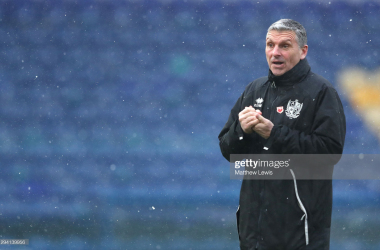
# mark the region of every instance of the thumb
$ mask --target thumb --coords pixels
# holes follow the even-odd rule
[[[262,116],[263,115],[258,115],[257,118],[260,122],[263,122],[267,119]]]

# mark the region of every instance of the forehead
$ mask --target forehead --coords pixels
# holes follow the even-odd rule
[[[268,32],[266,38],[267,41],[270,40],[274,42],[279,42],[288,41],[297,43],[295,31],[286,31],[288,30],[282,31],[272,30]]]

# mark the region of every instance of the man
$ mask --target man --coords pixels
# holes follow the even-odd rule
[[[312,72],[306,58],[308,50],[306,31],[302,25],[290,19],[281,19],[270,26],[267,33],[265,53],[269,67],[269,75],[258,79],[249,84],[232,109],[228,120],[219,136],[221,152],[226,159],[230,160],[230,154],[342,154],[345,136],[345,118],[343,108],[337,92],[327,80]],[[329,249],[332,203],[332,180],[298,180],[292,170],[293,180],[243,180],[240,195],[239,208],[237,213],[238,231],[241,249],[260,249],[264,250],[287,249],[291,250],[300,249]],[[331,171],[335,163],[327,166]]]

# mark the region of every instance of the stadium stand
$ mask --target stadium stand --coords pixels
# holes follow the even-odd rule
[[[308,33],[309,45],[308,59],[313,70],[331,81],[339,91],[346,112],[347,128],[345,154],[379,154],[379,81],[358,89],[356,80],[347,84],[345,70],[355,67],[360,69],[364,78],[379,71],[380,3],[375,1],[289,1],[145,1],[0,1],[0,145],[0,211],[1,239],[30,239],[27,249],[238,249],[234,214],[238,201],[240,182],[229,178],[229,168],[219,151],[217,136],[227,119],[230,109],[247,84],[254,79],[268,73],[264,52],[264,40],[267,27],[279,18],[291,18],[303,23]],[[334,184],[334,210],[331,249],[379,249],[379,181],[337,180]]]

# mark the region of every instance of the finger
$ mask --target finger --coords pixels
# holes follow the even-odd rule
[[[258,114],[254,111],[246,110],[244,110],[240,112],[239,115],[239,120],[244,119],[246,119],[250,117],[256,117],[257,115]]]
[[[246,128],[248,126],[247,124],[252,121],[252,119],[248,117],[249,118],[245,117],[243,117],[239,119],[239,121],[242,127]]]
[[[261,114],[253,111],[252,111],[250,112],[249,112],[245,114],[246,120],[248,118],[252,118],[257,119],[258,115],[259,115]]]
[[[265,118],[260,114],[261,115],[257,115],[257,118],[260,122],[264,122],[268,120]]]
[[[256,109],[251,106],[250,106],[246,109],[248,109],[253,112],[261,114],[261,111],[258,109]]]
[[[240,124],[244,132],[245,131],[246,133],[250,133],[250,132],[252,128],[252,126],[253,126],[259,121],[255,118],[253,117],[249,117],[245,119],[241,119],[240,122]]]
[[[249,108],[250,111],[256,112],[257,110],[251,106]]]
[[[247,117],[251,116],[246,112],[247,113],[240,112],[239,115],[239,121],[242,122],[242,121],[247,119]]]
[[[254,127],[260,123],[258,119],[253,119],[255,120],[252,120],[247,123],[246,122],[246,126],[254,128],[252,127]]]
[[[247,114],[244,118],[243,116],[243,120],[245,124],[249,124],[253,122],[257,122],[255,121],[259,122],[259,121],[256,116],[258,115],[255,113],[251,113]]]
[[[245,108],[246,109],[251,111],[255,111],[255,110],[252,106],[251,104],[250,106]]]
[[[241,111],[240,111],[239,115],[242,114],[244,114],[250,111],[248,107],[246,107]]]
[[[256,119],[256,115],[249,115],[247,116],[242,118],[242,122],[245,124],[249,124],[253,122],[254,121],[255,121],[259,122],[257,118]]]

